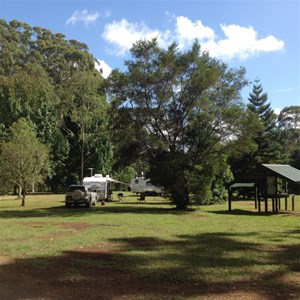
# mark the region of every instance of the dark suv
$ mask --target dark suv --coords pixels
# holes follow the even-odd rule
[[[66,207],[70,207],[72,205],[76,206],[80,205],[84,205],[87,207],[91,207],[91,206],[96,204],[97,194],[93,192],[90,186],[78,185],[70,185],[67,190],[65,196],[65,205]]]

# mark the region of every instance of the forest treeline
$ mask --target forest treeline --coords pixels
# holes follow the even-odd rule
[[[201,51],[201,47],[196,40],[190,50],[180,51],[176,43],[170,44],[167,49],[160,48],[156,39],[150,41],[140,40],[132,46],[129,59],[124,62],[126,71],[115,69],[106,80],[95,68],[95,59],[85,44],[75,40],[67,40],[62,33],[53,33],[47,29],[31,26],[15,20],[8,22],[0,19],[0,189],[2,193],[27,190],[63,192],[70,183],[79,183],[92,169],[94,173],[108,174],[125,182],[142,172],[155,184],[162,185],[178,208],[186,208],[192,200],[197,203],[213,203],[226,200],[226,185],[233,180],[244,176],[262,163],[288,163],[300,169],[300,106],[286,107],[276,116],[261,82],[257,79],[250,83],[243,67],[235,69]],[[248,99],[242,99],[241,90],[251,83],[253,87]]]

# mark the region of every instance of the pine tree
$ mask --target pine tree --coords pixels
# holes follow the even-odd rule
[[[277,125],[277,117],[272,108],[270,103],[268,103],[268,94],[264,92],[260,80],[256,79],[253,84],[253,88],[249,95],[248,111],[258,118],[261,125],[261,128],[254,139],[257,148],[249,154],[244,155],[242,158],[232,158],[231,160],[232,170],[236,179],[244,178],[246,175],[254,170],[263,163],[284,163],[285,161],[281,139],[281,131]]]
[[[263,88],[260,82],[257,78],[254,82],[253,89],[249,96],[248,101],[249,99],[248,109],[257,115],[259,119],[262,124],[262,130],[258,134],[256,139],[257,146],[257,150],[251,155],[254,159],[253,163],[254,165],[264,163],[282,163],[283,156],[282,154],[281,135],[281,131],[278,129],[276,121],[277,121],[277,117],[272,108],[270,103],[267,103],[268,99],[268,94],[263,92]]]

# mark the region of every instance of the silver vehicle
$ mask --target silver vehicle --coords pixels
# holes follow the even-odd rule
[[[144,177],[131,178],[130,189],[133,193],[144,193],[148,195],[160,195],[163,193],[163,189],[161,187],[153,185],[150,181],[149,179],[145,179]]]
[[[80,185],[70,185],[67,190],[65,196],[65,205],[66,207],[70,207],[72,205],[76,206],[80,205],[84,205],[87,207],[91,207],[91,206],[96,204],[97,196],[97,195],[92,189],[90,186]]]

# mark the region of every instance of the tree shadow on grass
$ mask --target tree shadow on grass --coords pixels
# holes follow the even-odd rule
[[[0,210],[0,218],[6,219],[15,218],[27,218],[60,217],[82,217],[83,215],[108,214],[106,213],[120,214],[124,214],[128,213],[133,214],[154,214],[158,215],[169,214],[175,214],[180,215],[187,214],[194,211],[194,209],[189,209],[181,211],[176,209],[172,206],[168,206],[162,207],[163,206],[140,205],[136,205],[131,203],[130,205],[120,205],[115,203],[111,203],[108,205],[100,206],[98,203],[96,207],[87,208],[82,206],[78,207],[73,207],[67,208],[64,206],[56,206],[43,208],[25,209]]]
[[[143,278],[155,278],[159,283],[176,284],[180,293],[180,286],[185,292],[185,296],[191,297],[215,294],[227,294],[231,297],[239,297],[236,295],[246,295],[246,299],[295,299],[300,297],[300,277],[299,268],[300,245],[285,246],[267,255],[260,255],[259,245],[252,243],[238,241],[237,238],[245,237],[249,234],[206,233],[193,236],[191,235],[178,236],[179,240],[173,241],[168,241],[151,237],[129,238],[113,240],[124,245],[120,249],[147,253],[138,257],[134,256],[134,270]],[[162,253],[158,258],[157,268],[147,272],[147,266],[151,265],[151,261],[146,257],[149,252],[157,252],[162,249]],[[294,232],[287,232],[287,235],[298,234]],[[277,265],[282,266],[278,271]],[[289,282],[288,278],[292,278]]]
[[[210,213],[226,215],[236,215],[241,216],[239,215],[252,216],[274,216],[275,214],[271,212],[263,212],[253,211],[237,209],[233,209],[235,210],[228,211],[228,210],[210,211],[209,211]]]
[[[5,262],[0,265],[0,298],[5,299],[39,299],[43,298],[56,299],[114,299],[124,297],[128,299],[185,299],[189,297],[206,297],[214,300],[220,297],[231,299],[241,298],[250,299],[296,299],[300,297],[300,288],[296,281],[286,280],[290,275],[295,276],[299,270],[299,250],[297,245],[285,246],[267,255],[260,254],[259,245],[248,242],[242,242],[238,239],[246,236],[222,233],[203,233],[195,235],[182,235],[173,240],[168,240],[153,236],[148,237],[116,238],[111,240],[105,248],[98,244],[80,249],[63,252],[60,256],[52,257],[24,258]],[[270,270],[270,266],[281,265],[280,270]],[[287,232],[287,235],[297,233]],[[256,269],[252,266],[262,266]]]

